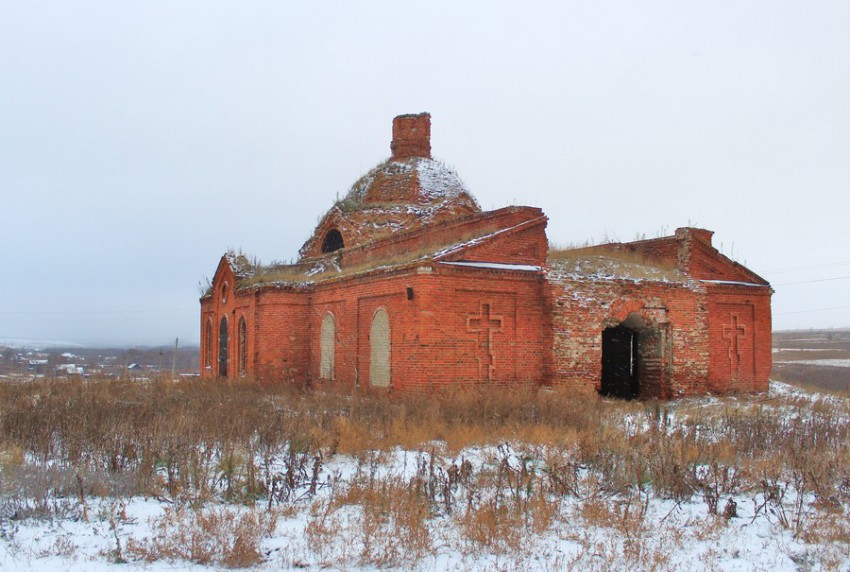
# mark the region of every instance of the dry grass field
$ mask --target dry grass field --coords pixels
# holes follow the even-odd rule
[[[479,388],[434,395],[397,395],[331,387],[295,388],[251,382],[162,381],[143,383],[104,380],[44,381],[0,385],[0,561],[34,569],[96,569],[131,560],[151,570],[205,564],[220,567],[292,568],[539,569],[613,570],[734,569],[846,569],[850,564],[850,403],[845,396],[803,392],[777,382],[769,395],[656,402],[626,402],[575,396],[564,390]]]

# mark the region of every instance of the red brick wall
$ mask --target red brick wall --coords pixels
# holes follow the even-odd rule
[[[771,345],[770,289],[765,287],[713,285],[709,287],[708,303],[711,355],[709,373],[709,388],[714,393],[767,391],[772,362]]]
[[[317,379],[320,366],[320,323],[326,311],[333,313],[337,328],[336,363],[337,382],[369,384],[370,358],[370,332],[373,315],[381,307],[387,311],[390,322],[392,385],[397,389],[463,381],[512,383],[516,381],[539,382],[544,376],[543,363],[547,349],[543,341],[543,281],[541,273],[505,272],[496,270],[460,268],[437,264],[424,266],[406,273],[345,280],[317,286],[309,313],[312,333],[309,344],[311,349],[310,377]],[[490,338],[485,325],[480,326],[473,320],[482,312],[482,305],[489,305],[491,321],[498,322]]]
[[[389,314],[393,387],[399,389],[464,382],[542,382],[544,375],[544,364],[548,350],[544,340],[543,278],[541,273],[513,272],[485,269],[460,268],[437,264],[420,271],[343,280],[317,286],[312,293],[265,290],[257,294],[246,293],[222,306],[215,297],[202,301],[202,316],[245,315],[249,322],[248,348],[253,360],[249,364],[248,373],[270,381],[309,381],[319,379],[321,321],[327,311],[334,315],[336,329],[335,376],[338,383],[369,383],[371,319],[379,307]],[[213,376],[217,371],[217,334],[213,344]],[[236,358],[236,337],[231,340],[231,357]],[[232,358],[229,375],[236,375],[236,362]]]
[[[540,217],[527,222],[522,226],[495,236],[479,245],[466,248],[456,254],[447,256],[445,260],[454,260],[477,261],[532,265],[541,266],[545,264],[548,253],[548,241],[545,231],[547,223],[545,218]]]
[[[335,381],[369,385],[371,322],[378,308],[386,309],[390,323],[392,385],[399,390],[457,383],[563,383],[582,391],[598,391],[600,385],[603,330],[638,315],[641,325],[643,396],[665,398],[704,393],[766,390],[771,363],[770,287],[618,280],[545,279],[543,273],[457,266],[427,261],[420,266],[337,278],[302,287],[272,287],[236,293],[234,276],[225,262],[216,273],[212,295],[201,300],[201,364],[210,363],[203,375],[218,374],[218,328],[222,316],[227,316],[230,336],[228,377],[238,375],[238,320],[243,316],[248,324],[246,373],[270,381],[310,382],[319,380],[321,321],[328,312],[335,316]],[[508,228],[519,226],[448,258],[543,265],[546,254],[545,220],[536,209],[513,207],[457,223],[440,225],[362,250],[385,255],[395,249],[438,243],[465,229],[481,233],[483,224],[500,224]],[[644,246],[659,256],[669,256],[671,239],[644,242]],[[208,353],[204,342],[207,320],[213,321],[212,343]],[[690,267],[712,258],[691,252]],[[710,277],[727,276],[706,266],[700,266]],[[223,283],[228,283],[227,301],[222,300]]]
[[[600,251],[635,252],[649,261],[670,267],[675,267],[696,279],[704,279],[751,282],[761,284],[768,284],[763,279],[748,269],[722,254],[712,246],[713,232],[704,229],[685,227],[676,230],[675,236],[671,236],[624,243],[603,244],[593,248]]]
[[[219,372],[220,345],[219,341],[221,319],[226,316],[228,327],[227,348],[228,352],[227,377],[233,377],[240,374],[239,322],[244,317],[246,325],[246,362],[244,366],[244,373],[251,376],[254,372],[255,350],[253,346],[255,338],[253,331],[255,327],[255,296],[251,293],[240,293],[236,291],[236,280],[228,265],[224,264],[220,266],[212,285],[212,295],[201,300],[201,374],[217,376]],[[211,321],[212,327],[211,344],[207,356],[206,337],[206,327]],[[223,298],[223,286],[227,284],[227,295]]]
[[[707,339],[707,314],[701,309],[705,302],[705,295],[683,284],[649,282],[637,283],[625,280],[587,281],[562,280],[550,282],[552,316],[553,352],[549,375],[551,382],[568,384],[583,392],[598,391],[601,384],[602,332],[605,328],[619,325],[633,313],[641,316],[649,328],[663,333],[658,341],[663,347],[661,363],[657,364],[664,377],[658,385],[642,385],[642,395],[646,397],[675,397],[705,392],[708,375],[709,349]]]
[[[432,275],[418,275],[417,297],[421,308],[415,351],[411,358],[410,380],[421,384],[542,382],[545,376],[544,363],[548,349],[544,342],[544,317],[543,276],[538,273],[474,269],[437,265]]]
[[[314,333],[312,320],[309,293],[296,290],[280,290],[268,289],[255,294],[257,299],[252,347],[254,359],[254,369],[251,373],[262,380],[308,382],[310,378],[311,349],[309,342]],[[317,328],[314,335],[319,335]]]
[[[358,383],[365,385],[369,383],[369,336],[372,318],[376,310],[383,306],[386,310],[390,319],[391,366],[391,377],[393,381],[404,373],[395,362],[397,355],[404,354],[407,341],[406,336],[415,313],[406,299],[406,287],[410,282],[409,276],[380,274],[375,276],[348,278],[317,285],[313,294],[308,318],[313,333],[307,342],[310,348],[309,378],[319,379],[320,363],[320,326],[325,313],[329,312],[334,315],[336,330],[335,357],[336,382],[352,384]]]
[[[239,317],[244,316],[248,325],[248,362],[245,373],[267,380],[319,380],[321,320],[327,312],[333,314],[336,328],[335,379],[344,383],[368,383],[370,360],[369,336],[372,316],[379,307],[385,308],[390,318],[393,385],[398,388],[426,383],[448,384],[456,380],[505,382],[543,380],[546,346],[543,340],[543,274],[460,267],[428,263],[424,274],[414,269],[329,280],[300,289],[267,288],[233,294],[234,277],[226,264],[217,272],[211,297],[202,300],[202,323],[211,317],[214,322],[210,375],[218,374],[218,321],[226,314],[230,323],[228,376],[237,375],[238,342],[237,325]],[[353,249],[363,262],[366,254],[380,259],[410,248],[428,249],[468,233],[479,236],[503,228],[520,227],[470,254],[471,259],[543,265],[546,255],[545,219],[539,209],[511,207],[490,213],[437,225],[365,249]],[[500,326],[491,335],[476,331],[474,317],[482,312],[485,303]],[[221,303],[221,286],[226,280],[230,286],[227,303]],[[408,299],[408,288],[412,288],[412,299]],[[202,342],[202,364],[206,357]]]
[[[426,253],[432,249],[450,245],[521,224],[536,219],[546,219],[540,209],[529,207],[507,207],[494,211],[470,214],[466,212],[458,213],[457,217],[423,227],[395,234],[378,241],[338,251],[330,255],[338,260],[341,267],[349,267],[383,261],[412,252]],[[342,217],[329,217],[315,233],[315,238],[305,260],[310,260],[321,257],[321,237],[332,228],[338,228],[344,237],[352,235],[363,222],[358,220],[348,220]],[[410,214],[412,222],[417,218],[416,214]]]

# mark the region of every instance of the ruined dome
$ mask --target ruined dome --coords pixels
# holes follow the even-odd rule
[[[361,245],[393,234],[480,211],[480,206],[468,191],[455,171],[430,156],[430,114],[396,116],[393,122],[392,156],[359,179],[345,196],[334,205],[320,222],[314,234],[300,250],[301,258],[315,257],[344,248]]]

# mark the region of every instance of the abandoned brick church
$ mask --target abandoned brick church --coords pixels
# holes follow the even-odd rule
[[[697,394],[766,390],[771,366],[771,287],[765,280],[712,247],[712,231],[679,227],[673,236],[550,253],[546,232],[547,218],[539,208],[515,206],[484,212],[453,170],[430,157],[430,114],[396,116],[392,128],[391,157],[364,176],[327,212],[301,249],[296,264],[258,266],[241,255],[225,254],[217,268],[210,289],[201,299],[201,364],[204,375],[232,377],[246,375],[269,381],[332,382],[404,389],[475,383],[560,385],[620,397],[674,397]]]

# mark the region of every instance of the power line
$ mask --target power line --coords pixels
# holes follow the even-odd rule
[[[781,268],[761,271],[764,274],[790,272],[802,270],[815,269],[828,268],[846,265],[850,265],[850,261],[839,261],[841,262],[836,262],[802,266]]]
[[[785,312],[774,313],[773,315],[785,315],[806,313],[837,310],[850,309],[850,306],[843,306],[839,307],[834,307],[804,310],[797,311]]]
[[[848,279],[850,276],[842,276],[840,277],[828,278],[794,282],[788,283],[773,284],[773,286],[782,286],[791,285],[806,284],[811,283],[832,281]]]

